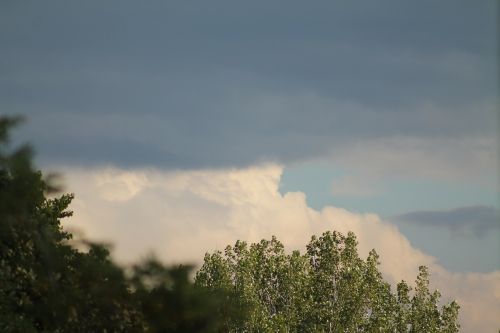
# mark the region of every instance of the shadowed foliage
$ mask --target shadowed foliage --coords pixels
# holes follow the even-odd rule
[[[239,308],[232,305],[230,296],[222,292],[213,292],[195,287],[188,277],[189,267],[168,268],[154,260],[148,260],[133,267],[130,273],[113,263],[105,246],[83,240],[86,250],[79,250],[67,243],[73,236],[61,228],[60,219],[73,215],[67,209],[73,197],[70,193],[50,199],[46,195],[54,190],[31,165],[32,152],[28,145],[11,151],[8,145],[8,129],[20,120],[12,118],[0,118],[0,332],[218,332],[223,331],[221,316],[237,321],[240,314]]]

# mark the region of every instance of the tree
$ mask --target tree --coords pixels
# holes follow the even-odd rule
[[[397,294],[392,293],[389,284],[384,281],[378,268],[379,258],[375,250],[371,251],[367,259],[363,260],[358,256],[356,237],[352,232],[345,236],[337,232],[325,232],[320,238],[313,236],[304,255],[296,251],[286,255],[283,245],[274,237],[249,246],[246,242],[237,241],[234,247],[228,246],[223,253],[219,251],[205,256],[204,263],[196,276],[196,284],[212,290],[224,290],[232,292],[240,298],[240,302],[250,304],[250,313],[245,322],[235,323],[227,322],[226,326],[233,332],[423,332],[458,332],[458,305],[455,301],[438,308],[440,295],[437,291],[429,293],[429,275],[426,267],[421,267],[416,282],[415,292],[410,296],[411,288],[403,281],[397,285]]]
[[[34,169],[31,162],[32,152],[28,145],[11,151],[8,144],[9,129],[19,121],[13,118],[0,118],[0,332],[223,332],[221,316],[237,322],[242,313],[237,306],[232,306],[225,292],[213,292],[195,287],[188,276],[189,267],[166,267],[153,259],[135,265],[130,273],[112,262],[107,248],[103,245],[84,240],[87,250],[81,251],[68,244],[73,235],[63,230],[60,220],[73,214],[67,209],[73,198],[73,194],[65,194],[49,200],[47,193],[54,193],[54,186],[42,178],[42,174]]]
[[[73,236],[61,228],[60,219],[71,216],[71,212],[67,209],[74,195],[67,194],[51,199],[47,198],[47,193],[54,192],[54,187],[42,178],[42,174],[34,169],[31,162],[32,152],[28,145],[11,151],[8,145],[8,130],[20,120],[11,118],[0,118],[0,332],[34,332],[45,331],[56,332],[119,331],[128,331],[138,329],[141,324],[141,315],[135,308],[129,292],[124,272],[110,260],[108,251],[104,246],[88,242],[88,251],[80,252],[67,243]]]

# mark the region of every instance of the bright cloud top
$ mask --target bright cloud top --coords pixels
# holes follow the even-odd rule
[[[65,222],[65,226],[83,231],[88,238],[113,242],[115,258],[123,262],[135,261],[152,250],[159,257],[168,262],[189,262],[200,264],[205,252],[223,248],[239,239],[253,242],[276,235],[288,249],[303,249],[313,233],[317,235],[327,230],[337,230],[344,233],[352,230],[358,237],[360,254],[365,257],[370,249],[375,248],[381,256],[381,269],[388,280],[394,283],[404,279],[411,282],[415,279],[419,264],[431,267],[433,285],[441,290],[445,301],[451,296],[456,297],[462,307],[461,318],[464,331],[496,331],[500,324],[497,315],[500,311],[500,271],[487,274],[452,274],[441,267],[434,258],[413,247],[394,225],[384,221],[374,214],[358,214],[339,208],[329,206],[320,211],[314,210],[307,205],[305,195],[300,192],[289,192],[283,195],[278,191],[282,168],[275,165],[242,169],[189,171],[127,170],[112,168],[90,169],[65,169],[68,190],[77,193],[72,207],[76,216]]]

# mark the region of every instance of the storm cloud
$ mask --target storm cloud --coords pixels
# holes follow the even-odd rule
[[[290,1],[285,4],[273,1],[237,3],[228,0],[199,3],[151,1],[140,6],[130,1],[88,1],[70,4],[64,1],[32,2],[6,2],[0,4],[0,72],[0,109],[5,113],[27,115],[28,121],[19,137],[31,139],[46,163],[140,165],[168,168],[194,168],[240,166],[272,161],[282,163],[311,159],[358,143],[402,138],[493,138],[496,134],[496,69],[495,2],[420,2],[411,4],[388,1],[360,6],[348,3]]]

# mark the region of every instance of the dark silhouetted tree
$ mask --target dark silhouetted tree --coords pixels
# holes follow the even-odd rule
[[[223,292],[214,292],[195,287],[188,277],[189,267],[168,268],[153,260],[149,260],[135,266],[130,274],[112,262],[109,252],[105,246],[84,240],[87,251],[78,250],[68,243],[73,236],[61,228],[60,219],[73,215],[67,209],[74,195],[65,194],[57,198],[49,199],[46,194],[55,190],[32,165],[32,151],[27,145],[10,151],[8,143],[9,129],[19,120],[12,118],[0,118],[0,332],[219,332],[224,331],[221,316],[237,321],[241,313],[238,307],[231,305],[231,296]]]

